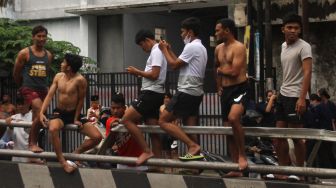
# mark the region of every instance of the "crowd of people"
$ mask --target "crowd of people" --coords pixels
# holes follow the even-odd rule
[[[144,164],[151,157],[162,158],[162,148],[168,143],[162,143],[160,135],[156,134],[150,134],[151,148],[147,143],[143,134],[136,125],[143,122],[147,125],[158,125],[171,136],[171,140],[181,140],[187,147],[187,153],[178,158],[183,161],[198,160],[205,158],[200,153],[201,149],[197,135],[189,135],[184,132],[179,125],[180,120],[184,126],[196,126],[198,122],[199,107],[202,101],[204,92],[203,88],[206,65],[208,61],[207,50],[202,43],[200,36],[201,24],[198,18],[192,17],[181,21],[181,37],[186,46],[178,57],[173,50],[171,44],[164,40],[156,41],[153,33],[148,30],[139,30],[135,37],[135,43],[149,55],[143,70],[130,66],[126,69],[128,73],[142,77],[142,85],[140,95],[127,107],[123,94],[113,94],[110,109],[104,111],[99,104],[99,96],[91,96],[91,105],[85,118],[80,118],[88,83],[84,77],[78,72],[82,65],[82,57],[72,54],[66,54],[60,68],[60,72],[56,74],[50,86],[47,81],[48,72],[53,56],[45,47],[48,31],[42,26],[36,26],[32,32],[33,45],[20,51],[15,64],[13,74],[15,82],[20,86],[19,94],[24,100],[25,110],[20,109],[23,102],[16,102],[18,111],[9,101],[8,96],[4,95],[1,107],[2,115],[8,117],[16,112],[20,113],[8,118],[8,123],[19,117],[33,123],[30,131],[18,128],[16,132],[26,141],[21,143],[24,147],[17,146],[20,140],[7,141],[4,147],[27,149],[33,152],[40,152],[44,150],[37,144],[37,136],[41,126],[48,127],[53,147],[55,151],[59,162],[67,173],[72,173],[81,163],[77,161],[73,162],[65,159],[63,155],[60,142],[59,133],[66,124],[78,124],[78,131],[87,136],[83,143],[73,152],[79,154],[95,148],[103,140],[115,140],[110,147],[116,155],[138,157],[135,166],[118,165],[118,168],[133,168],[141,170],[148,169]],[[279,128],[301,128],[305,126],[312,128],[321,128],[335,131],[335,106],[329,99],[330,97],[326,89],[319,90],[318,95],[312,94],[309,98],[308,91],[310,85],[312,66],[312,53],[310,44],[299,38],[302,26],[300,16],[291,13],[283,19],[282,31],[285,39],[280,55],[283,72],[283,80],[278,95],[273,91],[268,91],[266,102],[258,104],[257,108],[263,115],[261,126],[275,126]],[[224,177],[241,177],[248,164],[245,152],[245,137],[241,120],[248,106],[250,97],[246,65],[247,58],[245,45],[236,39],[236,27],[234,21],[230,19],[219,19],[215,26],[215,34],[218,44],[215,49],[215,65],[217,89],[221,104],[222,117],[224,126],[232,127],[233,135],[227,137],[230,155],[233,162],[238,163],[239,169],[227,173]],[[279,165],[292,165],[288,155],[288,144],[286,139],[276,139],[275,146]],[[179,72],[177,91],[173,96],[166,93],[164,86],[168,67]],[[294,139],[296,166],[303,166],[306,159],[306,142],[302,139]],[[45,114],[53,96],[57,96],[57,104],[50,117]],[[129,133],[118,133],[111,131],[112,127],[121,123],[125,125]],[[326,142],[321,150],[328,152],[330,143]],[[288,179],[286,175],[273,175],[278,179]],[[28,116],[27,106],[31,109]],[[165,98],[171,98],[166,101],[162,107]],[[308,112],[312,115],[305,116]],[[303,176],[296,179],[302,180]]]

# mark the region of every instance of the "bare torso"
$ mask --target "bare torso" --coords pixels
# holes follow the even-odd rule
[[[234,72],[236,72],[235,76],[224,75],[220,75],[221,81],[221,86],[225,87],[238,84],[246,81],[247,80],[246,73],[246,66],[247,68],[246,59],[246,51],[245,46],[241,43],[237,41],[235,41],[235,42],[227,46],[223,44],[224,43],[220,44],[216,47],[216,51],[217,57],[216,55],[218,66],[222,69],[231,70]]]
[[[86,81],[84,77],[82,75],[78,74],[71,78],[69,78],[63,73],[59,73],[59,78],[57,81],[57,97],[58,101],[57,106],[60,109],[68,111],[72,111],[76,110],[77,105],[79,101],[79,90],[84,88],[79,88],[82,86],[80,82]]]

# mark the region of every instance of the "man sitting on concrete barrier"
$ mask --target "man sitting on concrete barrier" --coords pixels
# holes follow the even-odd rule
[[[94,127],[85,122],[80,122],[80,112],[83,107],[84,99],[86,93],[87,83],[86,79],[82,75],[77,72],[82,65],[82,59],[80,56],[71,54],[66,54],[64,60],[61,64],[61,72],[56,75],[45,100],[44,100],[40,114],[40,120],[43,125],[49,127],[49,131],[52,139],[52,143],[59,161],[67,173],[71,173],[76,169],[77,165],[70,161],[66,161],[63,155],[60,142],[59,131],[67,124],[75,124],[79,126],[79,131],[90,138],[85,140],[82,145],[77,148],[73,153],[82,153],[96,146],[101,141],[102,137],[101,133]],[[44,114],[57,90],[58,94],[57,106],[52,115],[49,122]]]

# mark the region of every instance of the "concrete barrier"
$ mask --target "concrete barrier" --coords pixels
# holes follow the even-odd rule
[[[264,181],[256,179],[247,178],[225,179],[218,177],[195,176],[152,173],[137,172],[133,171],[112,170],[85,168],[81,168],[73,174],[66,174],[59,165],[39,165],[22,163],[0,162],[0,187],[11,188],[18,188],[25,187],[29,188],[33,187],[46,188],[83,188],[120,188],[203,188],[207,187],[212,188],[274,188],[282,187],[291,188],[317,188],[332,187],[325,185],[317,185],[298,183],[292,183],[281,181]]]

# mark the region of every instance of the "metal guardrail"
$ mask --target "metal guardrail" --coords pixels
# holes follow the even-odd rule
[[[267,173],[284,174],[291,174],[316,177],[335,178],[336,176],[336,169],[323,169],[319,168],[299,167],[280,166],[260,165],[253,165],[251,163],[245,171],[254,172],[265,174]],[[184,168],[201,169],[218,170],[218,169],[230,171],[238,171],[238,164],[234,163],[213,162],[197,161],[182,162],[177,160],[169,159],[159,159],[151,158],[143,165],[154,166],[171,167]],[[70,160],[87,161],[106,162],[110,163],[129,164],[134,165],[137,159],[138,158],[132,157],[127,157],[95,155],[83,154],[64,153],[64,157]],[[34,153],[29,151],[17,150],[12,150],[0,149],[0,155],[11,156],[24,157],[41,158],[52,159],[56,159],[56,155],[54,152],[50,152]]]
[[[301,129],[293,128],[280,128],[258,127],[244,127],[246,137],[247,136],[261,137],[282,138],[298,138],[319,140],[336,142],[336,131],[323,130],[319,129],[315,129],[299,128]],[[200,134],[223,135],[232,135],[232,128],[228,127],[222,127],[200,126],[183,126],[182,129],[188,134]],[[137,125],[143,132],[150,133],[158,133],[165,134],[166,132],[156,125],[149,125],[151,126],[143,125]],[[30,122],[12,122],[11,126],[15,127],[19,127],[30,128],[31,124]],[[110,130],[117,132],[127,132],[127,129],[121,124],[114,127]],[[79,126],[72,124],[67,124],[63,129],[70,130],[77,130]],[[0,120],[0,125],[6,126],[5,120]]]

